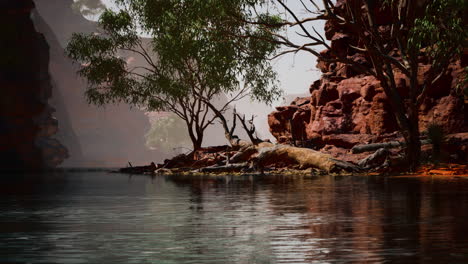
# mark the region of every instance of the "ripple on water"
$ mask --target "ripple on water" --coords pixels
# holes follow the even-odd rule
[[[336,179],[327,176],[314,179],[279,177],[257,179],[228,177],[218,180],[136,177],[100,172],[76,173],[62,175],[50,182],[43,180],[41,184],[48,184],[46,192],[38,185],[28,193],[14,194],[2,194],[0,221],[0,262],[75,263],[332,263],[462,263],[468,261],[468,227],[465,223],[468,216],[468,184],[463,182],[438,183],[411,179],[376,180],[359,177],[351,177]]]

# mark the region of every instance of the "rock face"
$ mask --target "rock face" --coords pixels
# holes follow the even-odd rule
[[[86,20],[79,11],[72,10],[73,0],[34,0],[38,11],[34,13],[33,21],[38,31],[42,33],[50,46],[50,60],[49,67],[52,83],[53,81],[52,94],[50,102],[56,110],[55,114],[59,122],[59,130],[57,137],[69,149],[70,157],[61,165],[65,167],[120,167],[129,161],[135,164],[148,164],[153,161],[157,162],[162,159],[163,154],[156,150],[149,150],[145,145],[145,140],[144,136],[150,128],[149,118],[145,115],[145,112],[125,104],[108,105],[101,107],[90,105],[85,98],[86,82],[76,74],[79,67],[66,57],[64,49],[73,33],[89,33],[97,31],[96,23]]]
[[[49,47],[42,34],[37,32],[30,17],[35,4],[29,0],[5,0],[0,2],[0,33],[2,37],[0,44],[0,85],[2,93],[0,100],[0,170],[34,170],[57,166],[68,157],[67,149],[54,137],[58,130],[58,123],[52,114],[55,110],[49,105],[48,101],[51,96],[52,88],[48,70],[49,58]]]
[[[329,145],[340,148],[349,148],[357,144],[378,142],[399,136],[397,124],[386,96],[379,82],[373,76],[359,75],[350,67],[337,63],[327,63],[319,60],[317,66],[323,73],[322,77],[309,87],[310,96],[302,98],[297,98],[288,106],[277,107],[276,111],[270,114],[268,120],[271,132],[279,143],[299,142],[319,148]],[[452,63],[448,71],[436,84],[429,88],[428,96],[420,108],[420,130],[424,132],[429,124],[434,123],[441,125],[447,133],[468,132],[467,113],[464,99],[456,93],[455,87],[462,76],[463,70],[468,64],[468,52],[461,60]],[[369,63],[365,55],[347,47],[351,44],[357,46],[354,39],[347,33],[346,29],[338,25],[327,23],[325,29],[327,39],[331,41],[331,48],[336,52],[346,53],[347,57],[364,65]],[[396,73],[396,81],[402,95],[407,94],[409,81],[400,73]],[[420,58],[420,67],[427,70],[430,66],[426,64],[425,58]],[[381,16],[379,23],[385,25],[385,16]],[[342,8],[343,0],[337,2],[337,8]],[[324,50],[321,55],[328,56],[330,50]],[[419,81],[422,82],[424,76],[422,72]]]

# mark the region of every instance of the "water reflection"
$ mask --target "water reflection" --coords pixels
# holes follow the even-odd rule
[[[468,215],[468,181],[462,179],[452,181],[408,178],[322,177],[313,178],[293,177],[182,177],[156,177],[132,176],[94,172],[76,172],[59,175],[23,179],[7,182],[1,189],[0,240],[0,262],[105,263],[117,262],[130,263],[373,263],[466,263],[468,259],[468,237],[463,236],[468,229],[466,222]]]

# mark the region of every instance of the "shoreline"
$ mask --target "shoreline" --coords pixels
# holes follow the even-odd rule
[[[316,169],[309,168],[304,170],[283,168],[279,169],[268,169],[263,172],[213,172],[202,172],[195,169],[183,168],[166,169],[162,171],[150,173],[135,173],[118,171],[108,171],[114,173],[133,175],[162,176],[181,176],[194,177],[207,176],[211,177],[234,176],[244,177],[249,176],[259,177],[280,176],[297,176],[316,177],[329,176],[340,177],[344,176],[359,177],[387,177],[391,178],[400,177],[412,177],[416,178],[425,177],[452,178],[464,178],[468,179],[468,165],[462,164],[441,164],[437,165],[427,164],[421,167],[418,171],[414,172],[395,171],[389,172],[378,172],[340,173],[332,172],[330,173]]]

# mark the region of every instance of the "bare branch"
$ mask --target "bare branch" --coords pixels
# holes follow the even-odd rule
[[[248,135],[250,140],[251,140],[252,144],[256,145],[261,142],[262,142],[255,134],[255,127],[253,123],[254,117],[253,115],[250,121],[249,120],[250,125],[250,129],[247,125],[246,122],[245,115],[241,116],[237,113],[236,114],[240,121],[244,129]]]

